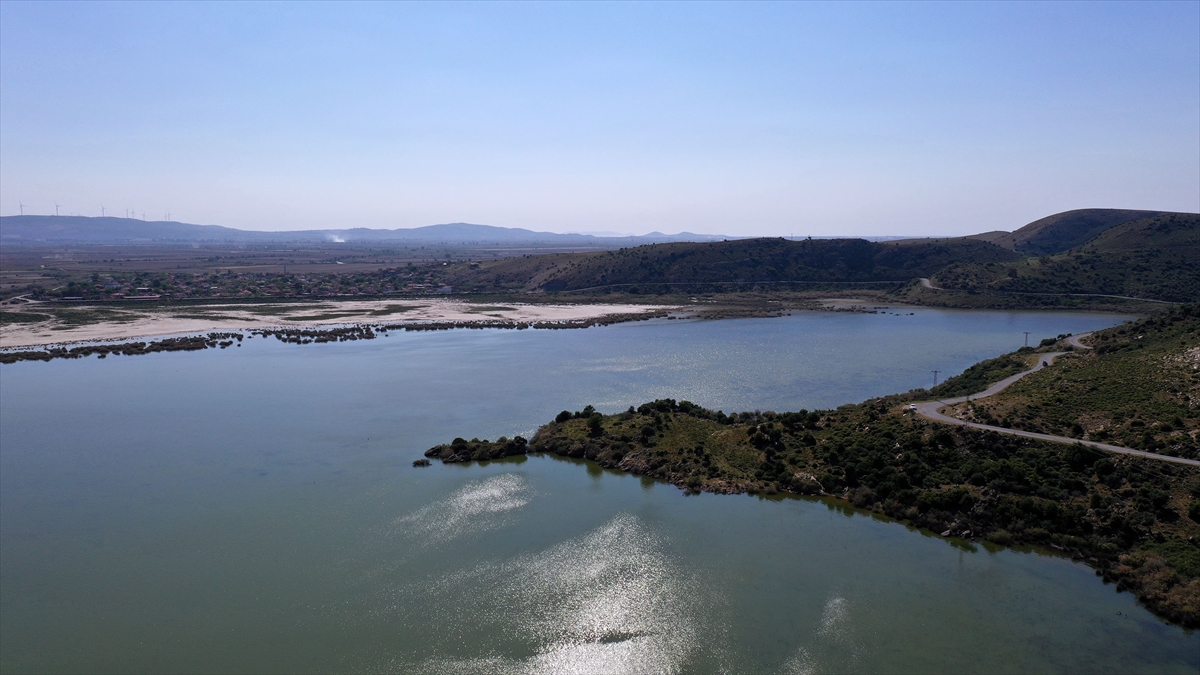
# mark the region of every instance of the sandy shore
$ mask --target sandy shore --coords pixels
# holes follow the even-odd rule
[[[676,306],[611,304],[476,304],[441,298],[425,300],[332,301],[305,303],[275,303],[190,305],[141,309],[127,305],[118,307],[97,305],[59,306],[41,310],[54,315],[37,323],[7,323],[0,330],[0,348],[18,348],[73,343],[167,336],[201,332],[283,327],[306,327],[343,324],[393,324],[435,322],[478,322],[482,321],[545,322],[597,319],[615,315],[644,314],[658,311],[684,309]],[[49,306],[31,303],[4,309],[29,314]]]

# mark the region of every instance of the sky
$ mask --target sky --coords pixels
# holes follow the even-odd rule
[[[358,227],[391,228],[466,222],[558,232],[693,232],[742,236],[957,235],[1018,227],[1052,213],[1090,206],[1200,212],[1200,2],[1072,3],[288,3],[4,2],[0,2],[0,214],[62,214],[137,216],[263,230]]]

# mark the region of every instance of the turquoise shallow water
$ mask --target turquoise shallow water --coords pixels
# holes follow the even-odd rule
[[[552,458],[414,470],[410,462],[429,446],[459,435],[489,437],[530,431],[563,408],[615,410],[666,395],[726,410],[828,407],[927,384],[935,367],[945,376],[1033,339],[1119,323],[1112,315],[916,310],[916,316],[828,314],[716,322],[641,322],[586,330],[401,333],[367,342],[298,346],[257,339],[223,351],[6,365],[0,371],[0,669],[6,671],[182,671],[673,672],[1197,672],[1200,637],[1160,622],[1078,564],[1046,555],[964,548],[821,501],[709,495],[685,497],[673,487]]]

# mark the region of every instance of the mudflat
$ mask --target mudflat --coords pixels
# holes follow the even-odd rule
[[[175,305],[77,305],[67,308],[36,302],[5,307],[0,316],[5,319],[0,326],[0,348],[17,348],[67,343],[127,339],[201,332],[282,327],[307,327],[346,324],[406,324],[448,322],[479,323],[501,321],[520,323],[543,323],[585,321],[609,318],[634,318],[682,309],[678,306],[639,304],[534,304],[524,303],[482,304],[446,298],[422,298],[418,299],[333,301],[270,303]]]

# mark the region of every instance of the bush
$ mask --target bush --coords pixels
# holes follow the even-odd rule
[[[1013,539],[1012,535],[1007,531],[1002,529],[989,533],[986,537],[987,540],[1000,545],[1007,545],[1011,543]]]

